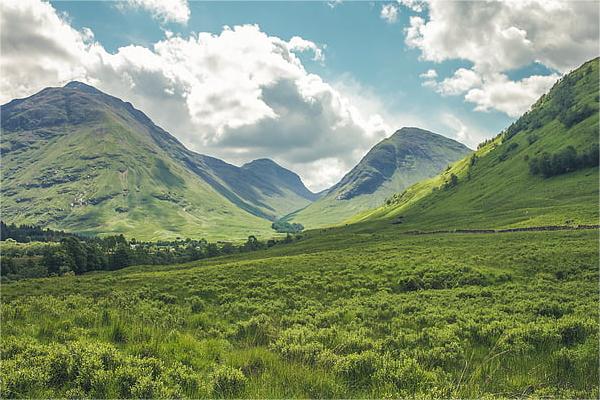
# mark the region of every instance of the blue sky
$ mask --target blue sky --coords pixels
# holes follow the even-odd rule
[[[514,119],[501,112],[473,112],[474,106],[457,97],[444,97],[422,86],[419,75],[431,68],[436,68],[440,77],[451,76],[456,69],[473,65],[467,60],[451,60],[441,63],[419,60],[420,51],[406,47],[404,29],[409,23],[409,16],[413,14],[409,9],[400,10],[397,21],[393,24],[385,23],[380,16],[382,2],[351,2],[338,4],[332,7],[327,2],[311,1],[297,2],[213,1],[196,1],[189,4],[191,15],[187,25],[173,23],[159,24],[143,9],[119,10],[112,2],[80,2],[61,1],[52,2],[56,9],[67,12],[72,21],[72,25],[79,28],[89,27],[108,51],[115,51],[120,47],[132,44],[148,46],[164,38],[164,29],[187,36],[192,32],[209,32],[218,34],[225,25],[258,24],[265,33],[288,40],[295,35],[325,46],[325,63],[313,62],[309,56],[302,57],[307,69],[320,75],[328,81],[336,81],[341,75],[350,76],[362,84],[372,88],[389,107],[391,112],[409,113],[427,120],[432,113],[450,111],[486,136],[494,135],[511,123]],[[532,64],[512,72],[513,78],[517,79],[537,73],[550,74],[550,70],[540,65]],[[451,136],[447,127],[438,122],[437,132]]]
[[[126,0],[119,2],[14,0],[0,2],[3,29],[0,90],[0,101],[28,96],[45,87],[63,85],[71,80],[82,80],[135,105],[191,149],[238,165],[265,156],[298,173],[311,189],[320,190],[336,183],[373,145],[403,126],[417,126],[456,139],[471,147],[501,131],[528,109],[561,75],[598,55],[598,8],[595,2],[569,2],[534,0],[513,3],[429,0],[399,0],[376,2],[205,2],[182,0]]]

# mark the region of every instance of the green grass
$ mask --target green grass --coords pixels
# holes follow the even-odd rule
[[[347,222],[353,222],[396,219],[401,216],[402,222],[398,229],[439,229],[508,227],[577,224],[597,224],[599,219],[598,208],[598,167],[584,169],[548,178],[530,174],[528,161],[544,152],[555,153],[571,145],[581,153],[598,146],[599,117],[598,112],[598,58],[585,64],[570,75],[576,82],[573,90],[575,107],[587,106],[595,112],[583,121],[568,128],[556,118],[556,113],[553,109],[553,100],[563,83],[558,83],[548,94],[540,99],[524,119],[531,118],[541,120],[541,126],[525,128],[509,138],[502,134],[475,152],[478,160],[471,166],[471,155],[453,164],[451,168],[438,176],[418,183],[397,196],[393,203],[353,216]],[[458,183],[455,187],[443,189],[444,182],[448,181],[452,173],[458,177]]]
[[[372,224],[310,232],[302,241],[262,251],[174,266],[138,266],[114,272],[23,281],[2,285],[2,397],[175,397],[327,398],[402,397],[521,397],[594,398],[598,396],[598,233],[594,231],[417,235],[395,234],[395,227],[388,224],[373,230]]]

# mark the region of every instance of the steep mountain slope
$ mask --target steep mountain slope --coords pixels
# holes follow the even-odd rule
[[[286,219],[301,223],[310,228],[339,224],[357,213],[380,205],[390,196],[419,181],[436,175],[451,163],[472,151],[460,143],[440,135],[417,128],[402,128],[373,147],[362,160],[320,199],[307,207],[286,217]]]
[[[564,77],[532,106],[531,110],[495,138],[480,146],[474,155],[466,158],[453,165],[451,169],[429,180],[418,183],[396,196],[390,204],[355,217],[352,222],[395,219],[399,229],[478,228],[508,227],[598,223],[598,145],[599,119],[598,115],[599,71],[597,57]]]
[[[14,100],[1,107],[2,195],[2,218],[9,222],[33,223],[54,228],[93,233],[122,233],[139,238],[164,238],[180,236],[219,238],[242,238],[250,234],[271,234],[269,221],[293,209],[284,207],[288,187],[280,188],[251,171],[228,164],[220,160],[189,151],[172,136],[157,126],[145,115],[131,105],[79,82],[72,82],[61,88],[48,88],[26,99]]]
[[[299,176],[295,173],[282,167],[270,159],[258,159],[243,165],[241,169],[260,178],[262,182],[267,182],[274,186],[280,194],[277,196],[270,196],[264,201],[278,212],[277,217],[281,217],[306,206],[316,200],[319,196],[307,189]],[[265,197],[267,197],[268,191],[264,189]]]

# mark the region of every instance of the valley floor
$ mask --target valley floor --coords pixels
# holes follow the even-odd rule
[[[268,250],[177,266],[133,267],[118,271],[23,281],[2,285],[2,397],[136,397],[349,398],[434,397],[438,398],[523,397],[599,398],[598,352],[598,231],[593,230],[504,233],[500,235],[458,234],[401,235],[389,227],[382,231],[350,228],[314,233],[291,245],[278,245]]]

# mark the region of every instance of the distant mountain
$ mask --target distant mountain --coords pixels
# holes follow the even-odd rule
[[[388,205],[364,213],[352,219],[355,222],[393,219],[400,229],[437,229],[486,228],[561,225],[598,224],[599,212],[599,177],[598,173],[599,131],[599,62],[597,57],[563,77],[520,118],[496,137],[482,144],[475,153],[454,164],[452,168],[433,178],[419,183],[396,195]]]
[[[308,227],[317,227],[338,224],[357,213],[383,204],[386,198],[421,180],[435,176],[451,163],[469,154],[471,150],[459,142],[419,128],[407,127],[399,130],[373,147],[355,167],[349,172],[321,198],[305,208],[286,217],[286,219],[301,223]]]
[[[218,159],[189,151],[178,140],[156,125],[143,113],[130,104],[80,82],[72,82],[61,88],[47,88],[28,98],[14,100],[1,107],[2,199],[2,219],[8,222],[36,224],[70,231],[94,233],[124,233],[131,237],[147,239],[191,236],[213,238],[242,238],[251,234],[271,234],[270,221],[310,203],[312,194],[298,181],[287,177],[298,176],[278,166],[269,167],[278,178],[269,180],[269,173],[260,168],[248,167],[240,168]]]

